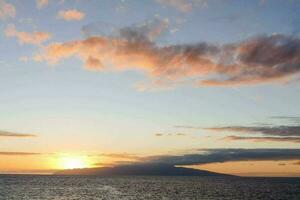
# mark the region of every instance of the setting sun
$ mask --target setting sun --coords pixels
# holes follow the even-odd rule
[[[85,158],[79,157],[66,157],[62,158],[59,162],[60,168],[65,169],[76,169],[85,168],[89,167],[89,165]]]

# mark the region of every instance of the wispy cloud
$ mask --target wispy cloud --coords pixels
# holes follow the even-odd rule
[[[6,37],[13,37],[17,38],[18,42],[21,44],[26,44],[39,45],[48,40],[51,38],[51,34],[46,32],[38,32],[40,31],[30,32],[18,31],[15,27],[15,26],[11,24],[7,26],[4,32]]]
[[[194,7],[198,6],[202,6],[207,5],[208,1],[206,0],[156,0],[156,2],[160,3],[160,4],[174,8],[178,10],[179,11],[183,12],[187,12],[191,11]]]
[[[13,137],[22,138],[33,137],[37,137],[37,135],[33,134],[17,133],[13,132],[3,131],[0,130],[0,137]]]
[[[85,17],[85,13],[82,12],[74,9],[73,10],[69,10],[59,11],[58,14],[58,18],[63,19],[68,21],[72,21],[76,20],[77,21],[83,19]]]
[[[3,20],[9,18],[15,17],[16,13],[16,10],[14,5],[10,3],[8,3],[4,0],[0,0],[0,20]]]
[[[294,123],[300,124],[300,117],[294,116],[274,116],[270,118],[274,119],[285,120],[292,122],[296,122]]]
[[[236,141],[241,141],[246,140],[244,141],[261,142],[285,142],[300,143],[300,137],[255,137],[237,136],[227,136],[222,139],[224,140],[233,141],[238,140]]]
[[[48,0],[36,0],[37,9],[38,8],[40,9],[48,5],[49,1],[48,3]]]
[[[226,127],[219,127],[203,128],[206,130],[221,132],[228,132],[249,133],[262,134],[266,135],[279,136],[300,136],[300,126],[274,126],[270,127],[260,126],[228,126]]]
[[[187,129],[203,129],[201,127],[195,126],[179,125],[175,125],[174,128],[178,128]]]
[[[183,133],[156,133],[155,136],[159,136],[157,137],[164,136],[187,136],[187,134]]]
[[[300,127],[298,124],[293,126],[287,125],[280,125],[274,126],[266,124],[267,125],[261,124],[260,125],[254,126],[232,126],[216,127],[202,128],[205,130],[224,133],[231,132],[229,133],[244,134],[256,134],[259,136],[243,136],[237,135],[239,136],[233,135],[224,137],[223,140],[232,141],[241,141],[264,142],[283,142],[300,143]],[[294,120],[299,118],[291,117],[284,117],[281,116],[277,117],[272,117],[270,118],[281,119]],[[296,122],[298,122],[297,119]]]
[[[140,158],[140,156],[134,154],[122,153],[101,153],[103,154],[98,154],[98,156],[109,157],[109,158],[120,159],[124,159],[135,160]]]
[[[30,156],[41,155],[41,153],[29,152],[0,152],[0,156]]]
[[[44,48],[43,52],[36,55],[35,59],[39,61],[46,61],[53,64],[70,57],[76,57],[83,61],[86,69],[99,71],[100,70],[113,70],[117,71],[134,69],[143,72],[158,85],[167,84],[175,84],[181,82],[185,82],[192,83],[198,86],[214,86],[251,85],[289,80],[292,76],[300,73],[299,65],[300,63],[300,39],[291,36],[283,35],[258,36],[241,42],[224,45],[217,45],[204,42],[193,44],[162,45],[155,43],[155,40],[167,27],[163,21],[157,22],[153,24],[145,23],[144,26],[135,26],[123,28],[109,36],[105,35],[92,37],[82,40],[77,40],[61,43],[54,43],[49,45]]]

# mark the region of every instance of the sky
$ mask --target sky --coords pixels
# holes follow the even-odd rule
[[[300,0],[142,0],[29,0],[25,2],[20,0],[0,0],[0,173],[49,173],[61,169],[110,166],[132,163],[166,163],[174,165],[247,176],[300,176],[300,111],[299,107],[300,91]]]

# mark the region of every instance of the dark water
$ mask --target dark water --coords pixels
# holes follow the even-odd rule
[[[202,177],[113,177],[109,178],[97,177],[73,176],[24,176],[2,175],[0,178],[0,200],[83,200],[106,199],[111,200],[118,199],[158,199],[156,200],[195,199],[207,200],[216,199],[237,199],[241,200],[268,199],[266,200],[275,199],[300,200],[300,178],[224,178]]]

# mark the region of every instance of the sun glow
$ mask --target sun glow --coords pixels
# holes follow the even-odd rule
[[[60,160],[60,165],[62,169],[74,169],[87,168],[89,167],[89,163],[87,161],[84,157],[65,157]]]

